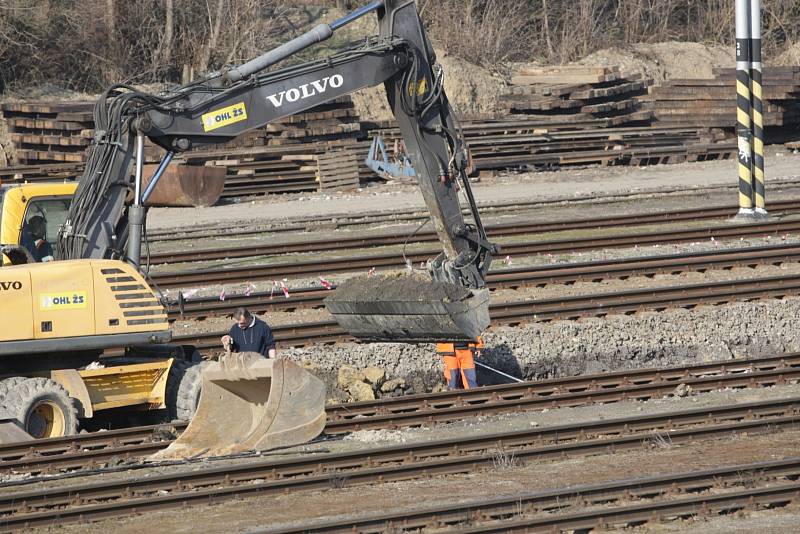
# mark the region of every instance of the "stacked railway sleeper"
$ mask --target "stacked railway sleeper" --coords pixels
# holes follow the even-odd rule
[[[170,438],[161,428],[148,427],[83,435],[72,438],[7,445],[0,448],[0,470],[27,475],[6,485],[0,497],[0,529],[17,529],[88,521],[245,497],[265,497],[316,490],[334,491],[390,482],[412,481],[445,475],[476,475],[529,466],[544,469],[548,463],[599,455],[651,454],[666,442],[670,448],[723,443],[733,437],[752,439],[785,431],[790,433],[800,421],[800,399],[791,396],[751,402],[747,401],[676,410],[657,408],[647,413],[540,427],[528,423],[523,412],[539,414],[546,409],[659,398],[691,383],[700,391],[728,388],[754,388],[796,381],[797,354],[764,359],[715,363],[672,369],[643,369],[469,391],[443,393],[372,403],[330,407],[325,437],[305,448],[304,454],[271,453],[216,459],[199,467],[194,460],[175,465],[140,461],[143,457],[168,445]],[[559,504],[568,494],[595,504],[604,496],[607,506],[595,513],[608,514],[611,502],[617,513],[630,513],[631,499],[647,496],[661,507],[684,505],[689,495],[722,504],[720,492],[698,492],[699,488],[725,488],[725,498],[741,498],[740,489],[787,500],[787,483],[797,491],[795,482],[781,480],[798,472],[797,458],[734,465],[730,463],[711,469],[666,474],[565,488],[525,496],[536,504],[513,516],[512,520],[559,521],[570,526],[576,512],[574,497]],[[433,424],[489,414],[505,414],[517,418],[521,428],[476,434],[465,431],[455,437],[438,436],[385,447],[348,446],[338,436],[365,428],[395,428]],[[326,532],[379,520],[396,529],[399,513],[390,509],[382,516],[349,518],[347,522],[293,525],[294,531]],[[96,481],[70,483],[56,473],[56,484],[47,484],[51,475],[65,469],[87,477],[102,476]],[[421,528],[415,521],[442,521],[429,515],[435,509],[427,505],[400,528]],[[509,499],[475,502],[475,507],[502,507]],[[180,433],[184,425],[176,423],[168,432]],[[760,476],[741,476],[752,471]]]
[[[588,164],[641,166],[655,164],[728,159],[735,153],[735,145],[723,134],[699,127],[608,126],[584,128],[577,124],[550,122],[543,122],[538,119],[522,120],[516,118],[496,125],[486,122],[487,130],[465,130],[465,137],[469,146],[475,171],[491,171],[505,169],[550,168]],[[390,139],[399,137],[399,131],[387,129],[375,132]]]
[[[94,138],[93,102],[56,102],[20,101],[0,104],[0,112],[7,126],[13,147],[15,167],[1,172],[7,173],[14,172],[14,179],[25,180],[64,171],[65,175],[77,170],[78,165],[86,161],[86,150]],[[161,150],[148,141],[145,150],[145,155],[149,161],[157,161]],[[33,172],[38,167],[42,169],[37,175]]]
[[[644,79],[641,73],[622,73],[618,67],[560,66],[556,67],[522,67],[511,79],[511,87],[499,100],[510,114],[522,114],[529,118],[558,121],[583,120],[599,118],[609,118],[615,126],[631,123],[645,123],[652,118],[652,112],[641,110],[637,97],[646,94],[648,86],[652,85],[652,80]]]
[[[224,196],[309,191],[318,190],[317,159],[333,146],[346,151],[363,162],[367,150],[354,151],[346,147],[364,137],[350,97],[342,97],[306,112],[286,118],[244,135],[221,148],[192,151],[175,161],[195,165],[223,166],[228,172]],[[75,179],[81,174],[86,150],[94,135],[92,111],[93,104],[84,102],[22,102],[1,104],[0,109],[11,133],[16,164],[0,170],[0,177],[13,181],[28,181],[46,179]],[[158,161],[161,150],[147,142],[146,155],[148,161]],[[372,175],[368,168],[362,165],[360,178],[366,179]]]
[[[20,102],[1,104],[0,108],[14,147],[15,161],[20,164],[33,165],[45,163],[63,162],[78,163],[85,161],[85,151],[91,142],[94,132],[94,126],[92,114],[93,104],[88,102]]]
[[[575,118],[525,116],[467,121],[462,125],[476,172],[510,169],[549,168],[573,165],[642,165],[731,158],[736,145],[718,132],[697,126],[675,125],[654,127],[641,120],[621,126],[617,117],[588,116]],[[388,123],[360,123],[354,114],[351,102],[336,102],[250,133],[224,147],[185,153],[177,161],[193,165],[223,166],[227,172],[224,196],[314,191],[319,189],[318,160],[330,150],[339,151],[358,160],[359,183],[377,180],[377,175],[364,163],[373,136],[380,135],[390,140],[399,139],[399,130]],[[0,176],[19,181],[52,178],[74,178],[80,174],[85,149],[93,134],[90,111],[71,112],[82,122],[55,121],[60,104],[6,104],[4,113],[14,134],[18,165],[0,169]],[[160,155],[155,147],[149,146],[146,154],[152,162]],[[48,144],[25,144],[34,139]],[[53,162],[72,162],[71,167]]]
[[[730,97],[735,91],[735,69],[714,68],[712,79],[678,79],[668,80],[659,86],[651,88],[646,107],[652,110],[658,125],[704,126],[710,128],[723,128],[730,131],[734,128],[736,120],[736,101]],[[767,67],[764,72],[763,81],[763,123],[771,135],[770,142],[782,142],[796,139],[795,126],[800,118],[800,67]]]

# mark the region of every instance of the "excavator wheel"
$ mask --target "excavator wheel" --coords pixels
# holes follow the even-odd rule
[[[175,360],[170,368],[167,385],[166,400],[169,420],[189,421],[194,415],[198,407],[202,385],[202,370],[207,362],[195,363],[184,360]]]
[[[7,394],[18,385],[28,379],[28,377],[9,377],[0,381],[0,404]]]
[[[15,419],[18,425],[26,432],[35,439],[67,436],[77,433],[78,425],[77,410],[73,401],[63,386],[52,380],[45,378],[37,377],[24,380],[15,387],[9,390],[2,402],[0,410],[6,418]]]
[[[264,450],[301,444],[312,440],[322,432],[326,421],[325,407],[325,385],[321,380],[291,361],[282,359],[268,359],[257,353],[236,353],[223,356],[218,362],[210,362],[202,367],[202,387],[198,408],[189,425],[179,438],[167,448],[150,457],[155,460],[182,459],[203,456],[218,456],[256,450]]]

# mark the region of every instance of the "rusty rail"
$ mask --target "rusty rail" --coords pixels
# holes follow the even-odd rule
[[[784,384],[800,378],[800,352],[772,357],[715,362],[670,368],[639,369],[487,387],[470,390],[452,391],[382,399],[376,401],[333,405],[326,408],[328,420],[324,433],[334,435],[358,430],[409,427],[453,421],[471,417],[593,404],[656,398],[671,394],[678,384],[691,387],[693,392],[705,392],[722,389],[765,387]],[[100,467],[111,458],[130,460],[151,454],[169,445],[170,440],[157,437],[157,431],[163,427],[180,433],[185,427],[185,422],[47,439],[0,446],[0,472],[46,473],[61,469],[90,469]]]
[[[796,428],[800,421],[800,397],[660,414],[476,436],[333,454],[318,454],[303,458],[275,461],[255,460],[248,463],[144,477],[136,476],[118,481],[46,488],[0,495],[0,529],[15,529],[92,520],[183,506],[193,503],[219,502],[225,499],[258,494],[273,494],[306,489],[318,489],[349,485],[414,479],[435,474],[470,473],[494,464],[498,450],[513,455],[520,462],[636,449],[660,439],[675,444],[702,439],[714,439],[738,435],[771,432],[785,428]]]

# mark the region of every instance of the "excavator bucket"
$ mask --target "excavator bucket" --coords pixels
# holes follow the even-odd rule
[[[338,286],[335,293],[324,300],[326,308],[346,331],[360,340],[380,342],[414,342],[475,341],[489,325],[489,289],[472,290],[445,282],[433,281],[425,275],[398,275],[378,275],[353,278]]]
[[[26,432],[23,429],[15,419],[0,419],[0,444],[7,444],[33,440],[34,438]]]
[[[224,355],[219,361],[210,363],[203,371],[202,392],[197,410],[189,425],[180,437],[167,448],[150,457],[157,460],[226,455],[241,452],[291,446],[308,442],[320,434],[326,424],[325,403],[325,385],[321,380],[291,361],[280,359],[268,359],[256,353],[237,353]]]

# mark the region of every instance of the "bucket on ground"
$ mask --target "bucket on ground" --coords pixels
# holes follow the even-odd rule
[[[183,459],[192,457],[228,455],[241,452],[291,446],[308,442],[321,434],[326,422],[325,405],[325,385],[321,380],[291,361],[282,359],[268,359],[257,353],[236,353],[224,355],[218,362],[212,362],[204,369],[202,387],[198,408],[189,425],[179,438],[167,448],[154,455],[150,459]]]

